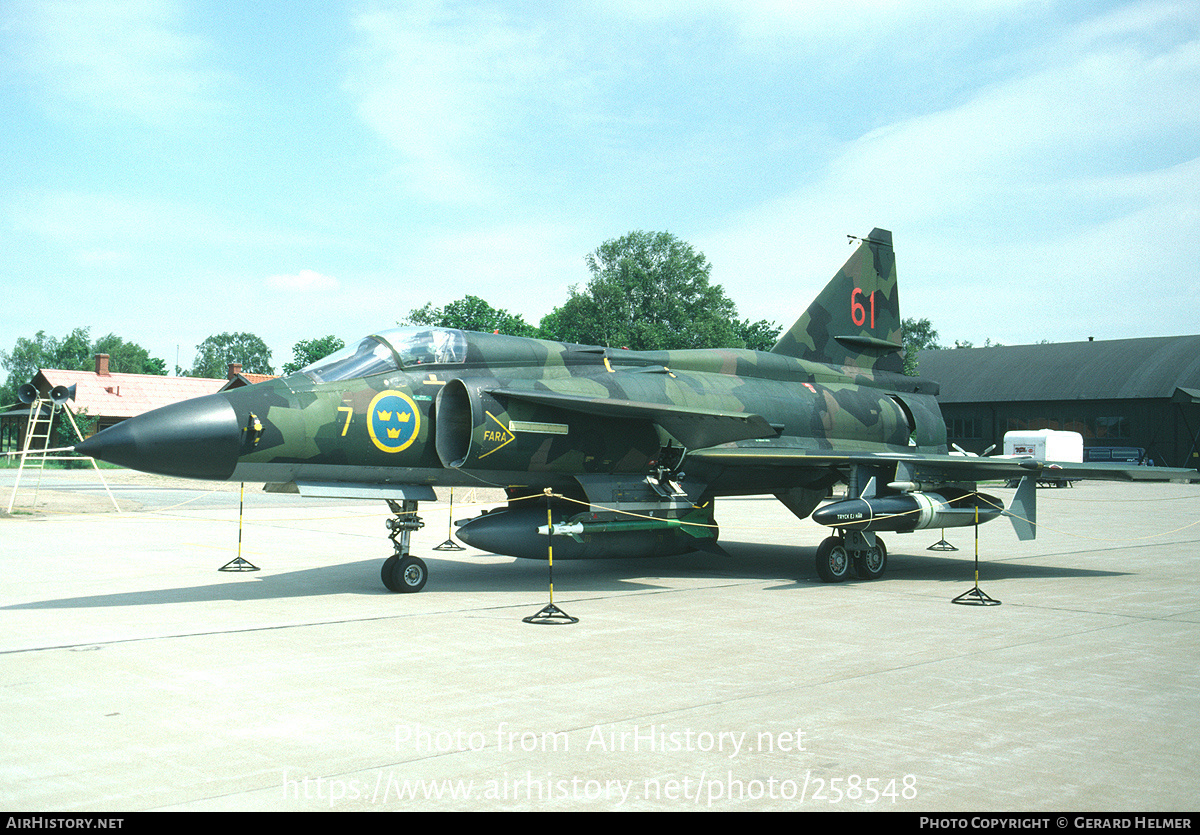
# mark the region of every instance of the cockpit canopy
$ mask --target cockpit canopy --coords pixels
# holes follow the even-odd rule
[[[382,331],[304,368],[302,372],[318,383],[325,383],[365,377],[425,364],[460,364],[466,361],[467,343],[462,331],[444,328],[407,327]]]

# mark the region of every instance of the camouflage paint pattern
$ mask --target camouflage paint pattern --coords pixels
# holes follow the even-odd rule
[[[929,383],[900,375],[899,320],[895,265],[890,233],[876,229],[770,353],[731,349],[640,352],[488,334],[464,333],[465,353],[460,362],[411,364],[365,378],[319,383],[303,373],[225,394],[245,426],[256,418],[264,428],[239,455],[236,478],[266,481],[349,481],[373,483],[571,485],[575,474],[604,473],[642,477],[660,460],[660,451],[720,447],[822,451],[946,452],[945,430]],[[709,470],[699,473],[709,494],[748,489],[744,478]],[[789,474],[755,473],[760,492],[785,492],[797,486]]]
[[[380,332],[302,372],[258,385],[196,399],[133,418],[78,445],[76,451],[118,464],[172,475],[274,483],[285,489],[340,489],[414,504],[433,495],[428,485],[490,485],[507,489],[511,506],[505,514],[487,514],[467,523],[483,541],[523,541],[499,552],[522,556],[537,555],[537,517],[521,500],[551,488],[558,517],[584,527],[576,542],[578,555],[626,555],[625,547],[662,553],[717,546],[711,499],[721,495],[774,494],[800,518],[809,514],[834,482],[846,482],[851,495],[909,492],[991,478],[1023,477],[1045,465],[1034,462],[950,457],[934,384],[904,375],[895,261],[890,232],[875,228],[771,352],[726,349],[641,352],[436,328],[411,328]],[[1132,478],[1125,467],[1103,473],[1092,464],[1084,477]],[[861,555],[876,547],[862,535],[845,545]]]
[[[861,368],[898,373],[902,372],[902,344],[895,259],[890,231],[875,228],[807,311],[779,340],[771,352],[849,368]]]

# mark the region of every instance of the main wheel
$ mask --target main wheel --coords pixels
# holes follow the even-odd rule
[[[887,564],[887,550],[882,539],[876,536],[876,545],[872,548],[867,549],[856,561],[856,570],[859,578],[865,580],[874,580],[883,575]]]
[[[836,536],[830,536],[821,542],[817,550],[815,563],[817,571],[822,581],[830,583],[843,581],[848,575],[851,561],[842,539]]]

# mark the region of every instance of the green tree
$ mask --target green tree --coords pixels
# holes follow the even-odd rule
[[[598,328],[595,323],[596,315],[593,302],[589,297],[578,293],[576,287],[572,286],[569,290],[569,297],[562,306],[555,308],[540,320],[539,335],[546,339],[579,344],[596,344],[604,341],[597,336]]]
[[[537,330],[520,316],[501,309],[496,309],[480,297],[468,295],[463,298],[449,303],[443,308],[435,308],[431,302],[421,308],[412,310],[400,324],[455,328],[463,330],[489,333],[493,332],[515,336],[532,337],[537,335]]]
[[[60,447],[70,447],[75,445],[79,440],[69,420],[61,416],[55,416],[53,433],[54,437],[53,446]],[[81,436],[86,439],[95,432],[99,417],[91,415],[86,408],[78,407],[72,407],[72,412],[75,424],[78,428]],[[83,460],[68,460],[63,466],[68,469],[81,468],[87,465]]]
[[[782,327],[763,319],[753,323],[747,320],[733,322],[741,340],[748,349],[767,352],[771,350],[778,341]]]
[[[916,319],[907,318],[902,320],[901,328],[902,332],[902,340],[905,347],[905,355],[903,373],[909,376],[918,376],[918,355],[921,350],[938,350],[943,347],[937,342],[939,335],[928,318]]]
[[[342,349],[346,345],[342,339],[333,335],[328,335],[322,338],[310,340],[302,340],[293,345],[293,360],[286,363],[282,366],[282,373],[287,374],[294,373]]]
[[[94,367],[93,349],[90,341],[88,328],[76,328],[62,340],[57,342],[53,364],[46,367],[75,370],[86,370]]]
[[[542,319],[541,330],[546,338],[644,350],[713,347],[743,347],[746,343],[736,316],[736,308],[721,286],[710,283],[711,264],[699,252],[670,233],[636,231],[603,244],[584,258],[592,277],[584,291],[572,286],[568,301]]]
[[[96,340],[91,353],[109,355],[109,370],[114,373],[166,375],[165,361],[159,358],[150,357],[148,351],[135,343],[125,341],[117,335],[111,333]]]
[[[254,334],[238,332],[215,335],[209,337],[197,346],[198,352],[190,376],[200,377],[221,378],[227,376],[229,363],[241,363],[243,373],[266,374],[273,374],[274,370],[270,363],[271,351],[261,339]]]
[[[10,372],[4,387],[0,394],[0,405],[17,402],[16,392],[21,385],[30,381],[39,369],[85,370],[94,367],[88,328],[77,328],[62,339],[46,335],[45,331],[38,331],[34,338],[19,337],[11,352],[0,351],[0,363]]]
[[[60,340],[40,330],[33,338],[18,338],[12,352],[0,351],[0,361],[10,372],[4,388],[0,390],[0,403],[8,404],[16,399],[16,390],[20,385],[30,381],[39,369],[93,370],[95,354],[109,354],[109,370],[115,373],[166,374],[166,365],[162,359],[150,357],[147,350],[111,333],[91,343],[88,328],[77,328]]]

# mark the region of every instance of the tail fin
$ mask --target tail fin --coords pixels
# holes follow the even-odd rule
[[[896,271],[891,231],[875,228],[800,318],[779,340],[771,352],[807,360],[874,371],[902,372],[903,364]]]

